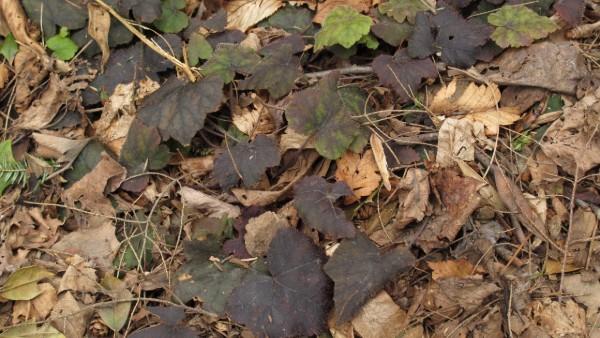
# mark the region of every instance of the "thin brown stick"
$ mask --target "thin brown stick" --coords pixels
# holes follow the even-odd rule
[[[147,37],[134,27],[133,27],[129,21],[118,14],[111,6],[107,4],[102,0],[94,0],[97,4],[104,8],[107,11],[121,23],[133,34],[137,37],[146,45],[154,51],[160,55],[168,60],[183,71],[191,82],[195,82],[197,78],[189,66],[179,60],[161,48],[155,43],[149,39]]]

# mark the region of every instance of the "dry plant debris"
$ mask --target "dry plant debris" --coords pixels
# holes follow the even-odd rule
[[[482,0],[85,0],[1,0],[0,11],[0,337],[303,337],[364,338],[427,337],[597,337],[600,312],[600,178],[600,20],[600,8],[594,0],[552,0],[537,2]]]

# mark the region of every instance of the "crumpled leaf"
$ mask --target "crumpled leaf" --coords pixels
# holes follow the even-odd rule
[[[576,301],[586,306],[588,310],[587,315],[588,318],[592,318],[597,314],[600,307],[600,283],[596,277],[589,276],[584,273],[564,276],[563,284],[566,292],[573,295]]]
[[[293,89],[295,80],[302,75],[301,66],[299,57],[293,54],[302,52],[304,48],[304,43],[301,37],[297,35],[291,36],[278,40],[262,49],[260,53],[264,55],[264,58],[252,68],[250,77],[240,83],[240,89],[266,89],[272,98],[276,99],[280,98],[288,93]]]
[[[553,8],[561,19],[567,23],[569,27],[575,27],[581,23],[586,5],[584,0],[559,0],[554,3]]]
[[[468,162],[474,160],[475,154],[475,147],[477,135],[482,137],[484,126],[480,123],[475,123],[471,120],[465,119],[446,118],[443,122],[439,130],[438,143],[438,151],[436,155],[436,162],[442,167],[450,167],[454,166],[455,160],[462,160]]]
[[[193,83],[186,83],[173,76],[157,90],[143,100],[137,116],[148,126],[158,128],[164,140],[171,137],[185,145],[189,144],[195,133],[203,127],[206,114],[217,111],[223,99],[223,81],[217,77],[207,77]]]
[[[275,235],[277,234],[278,230],[289,226],[289,225],[286,219],[273,212],[269,211],[249,220],[245,227],[246,232],[244,236],[244,240],[247,250],[252,256],[257,257],[266,256],[270,244]]]
[[[323,22],[321,30],[315,36],[315,50],[319,50],[325,47],[338,44],[345,48],[350,48],[362,38],[368,34],[372,23],[372,19],[365,15],[358,13],[354,8],[344,5],[335,8],[330,12]]]
[[[382,84],[391,87],[400,98],[403,103],[415,96],[424,79],[437,77],[437,71],[435,65],[429,58],[423,59],[414,59],[408,56],[406,49],[399,49],[394,56],[381,54],[374,59],[372,65],[374,71]]]
[[[239,287],[235,289],[228,300],[226,310],[232,319],[246,326],[259,336],[278,337],[305,336],[317,335],[327,329],[327,315],[331,307],[330,300],[332,285],[328,277],[323,273],[322,266],[327,258],[320,248],[313,244],[309,238],[295,229],[286,228],[278,231],[270,245],[267,257],[268,275],[252,273],[247,276]]]
[[[481,266],[476,267],[472,263],[465,259],[459,259],[457,260],[433,261],[428,261],[427,264],[432,270],[432,279],[437,280],[447,278],[462,278],[472,276],[477,273],[481,273],[485,272]]]
[[[65,27],[71,30],[75,30],[85,27],[88,17],[86,7],[83,1],[79,0],[23,0],[22,4],[30,20],[39,25],[42,24],[44,33],[46,38],[50,37],[56,34],[56,26]]]
[[[38,282],[44,279],[54,276],[54,274],[39,266],[30,266],[19,269],[11,274],[0,288],[0,297],[10,300],[31,300],[43,292],[38,286]]]
[[[422,12],[416,15],[416,26],[412,36],[408,41],[408,54],[412,57],[423,58],[437,52],[441,54],[440,56],[443,61],[452,66],[468,68],[474,64],[478,55],[480,48],[485,45],[491,33],[491,28],[487,25],[473,19],[465,20],[460,14],[450,7],[443,8],[445,9],[438,10],[436,15],[429,15]]]
[[[239,45],[227,44],[219,44],[212,56],[202,67],[202,74],[205,76],[217,75],[223,80],[225,84],[229,83],[234,79],[235,73],[249,74],[256,65],[260,62],[260,58],[254,50]]]
[[[510,6],[506,5],[488,16],[488,21],[491,25],[496,26],[495,30],[490,37],[502,48],[530,46],[534,40],[540,39],[545,37],[559,28],[550,18],[541,16],[525,6]]]
[[[129,176],[141,173],[147,170],[158,170],[167,165],[169,158],[169,150],[167,146],[161,143],[161,138],[156,128],[152,128],[147,126],[136,118],[131,125],[125,142],[122,147],[119,161],[126,167]]]
[[[431,10],[431,9],[435,8],[435,1],[417,0],[389,0],[383,3],[378,6],[379,11],[383,14],[387,15],[393,18],[398,22],[401,23],[406,20],[411,23],[414,23],[416,14],[421,11]]]
[[[57,291],[51,283],[40,283],[38,286],[41,291],[40,294],[31,300],[21,300],[15,301],[13,308],[13,322],[24,320],[43,321],[49,315],[52,309],[57,304]]]
[[[58,301],[51,314],[52,325],[64,333],[66,337],[83,337],[88,326],[89,321],[88,321],[92,314],[92,310],[86,309],[84,305],[77,301],[71,292],[67,291],[59,295]]]
[[[112,266],[112,262],[118,251],[120,243],[115,234],[115,227],[110,220],[100,225],[90,228],[86,228],[71,232],[66,235],[50,248],[57,252],[67,252],[70,254],[76,254],[91,260],[96,265],[101,268],[106,269]]]
[[[341,324],[350,320],[356,315],[360,308],[379,292],[387,282],[395,278],[398,274],[411,268],[415,262],[415,258],[409,250],[399,247],[385,254],[381,254],[376,245],[372,242],[362,233],[358,233],[354,239],[345,239],[336,250],[333,255],[324,267],[325,272],[334,282],[334,300],[335,304],[334,311],[334,318],[336,323]]]
[[[264,19],[270,16],[274,13],[283,5],[283,1],[279,0],[234,0],[226,2],[225,6],[227,13],[227,29],[238,29],[244,32],[249,28]]]
[[[219,183],[223,189],[228,189],[238,184],[240,178],[246,187],[251,186],[258,182],[265,172],[267,168],[278,165],[280,161],[280,155],[279,150],[275,141],[268,137],[261,134],[256,137],[251,143],[241,142],[231,148],[225,149],[223,153],[215,159],[215,168],[213,172]]]
[[[345,204],[350,204],[356,202],[362,197],[369,196],[374,190],[378,188],[381,180],[381,176],[378,172],[378,167],[373,154],[373,150],[367,150],[362,155],[347,151],[337,162],[337,168],[335,174],[336,179],[347,184],[352,191],[352,195],[345,198]]]
[[[207,212],[209,217],[220,218],[224,216],[231,218],[237,218],[241,212],[239,207],[233,205],[219,200],[200,191],[187,187],[182,187],[179,193],[181,194],[183,203],[184,203],[189,207],[196,208]]]
[[[399,190],[399,205],[396,217],[395,227],[402,228],[414,221],[422,221],[430,207],[429,200],[430,188],[428,174],[425,170],[417,168],[409,168],[404,176],[400,181],[398,185]]]
[[[67,27],[62,27],[57,35],[53,36],[46,41],[46,45],[49,49],[53,51],[53,56],[63,61],[67,61],[73,58],[79,48],[69,37],[69,31]]]
[[[161,9],[161,15],[158,19],[154,21],[154,25],[164,33],[177,33],[181,31],[188,26],[189,22],[188,16],[182,11],[186,5],[186,0],[162,0]]]
[[[101,70],[103,70],[106,63],[107,63],[110,56],[109,37],[111,18],[110,14],[104,9],[98,5],[89,2],[88,7],[88,14],[89,18],[88,25],[88,33],[96,42],[100,47],[102,53],[101,64]]]
[[[390,295],[386,291],[381,291],[377,296],[372,299],[363,306],[358,314],[352,321],[352,325],[357,332],[364,338],[394,338],[402,336],[409,323],[408,322],[407,313],[395,303]]]
[[[495,283],[484,280],[479,277],[470,277],[466,278],[448,278],[429,283],[423,301],[424,306],[427,310],[439,313],[446,319],[464,311],[468,313],[477,309],[487,297],[501,290]]]
[[[216,264],[208,259],[212,256],[219,256],[220,247],[219,243],[211,242],[211,238],[203,241],[184,242],[184,251],[186,258],[186,263],[179,268],[175,275],[175,283],[174,290],[175,294],[182,302],[186,303],[195,297],[199,298],[207,310],[219,314],[223,314],[227,300],[233,289],[239,286],[247,271],[231,263]]]
[[[316,86],[304,90],[295,94],[286,111],[286,117],[291,128],[299,133],[311,136],[315,139],[315,147],[320,154],[329,159],[337,159],[362,135],[359,123],[351,118],[351,114],[362,114],[364,109],[364,97],[361,91],[357,91],[356,88],[348,87],[337,89],[337,81],[340,73],[333,73],[320,80]]]
[[[323,178],[316,176],[308,176],[299,181],[294,187],[295,205],[302,220],[309,226],[319,231],[336,239],[341,238],[349,238],[354,237],[356,231],[352,222],[346,219],[344,212],[333,204],[339,197],[352,195],[352,191],[344,182],[329,183]]]

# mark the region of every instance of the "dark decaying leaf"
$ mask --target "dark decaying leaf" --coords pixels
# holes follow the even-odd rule
[[[374,35],[383,40],[387,43],[393,46],[397,47],[401,45],[404,41],[410,37],[413,31],[413,25],[406,23],[400,23],[386,16],[381,16],[380,20],[375,24],[371,27],[371,31]]]
[[[397,22],[401,23],[406,20],[411,23],[415,23],[415,17],[417,13],[428,10],[429,8],[426,1],[416,0],[389,0],[379,5],[378,7],[380,12],[394,18]]]
[[[207,36],[207,40],[215,50],[220,44],[238,44],[246,38],[246,34],[238,30],[224,30],[226,31],[216,33],[211,35]]]
[[[337,199],[344,196],[352,196],[352,191],[344,182],[329,183],[323,178],[316,176],[310,176],[302,179],[296,184],[294,189],[295,205],[302,220],[309,226],[319,231],[336,239],[341,238],[349,238],[354,237],[356,232],[353,223],[347,219],[343,211],[334,205]]]
[[[169,150],[167,146],[161,143],[161,138],[157,129],[147,126],[138,119],[135,119],[131,125],[125,142],[122,147],[119,160],[127,169],[128,176],[136,175],[149,170],[158,170],[166,166],[169,160]],[[145,175],[127,181],[123,183],[122,188],[131,191],[139,191],[144,188],[149,180],[149,176]],[[133,181],[139,181],[133,186],[129,186]]]
[[[156,91],[144,99],[138,112],[138,117],[147,125],[158,129],[163,139],[171,137],[184,145],[189,144],[196,132],[202,128],[207,114],[217,111],[221,104],[223,97],[223,81],[217,77],[208,77],[193,83],[185,83],[174,76],[169,79]]]
[[[290,33],[295,33],[300,34],[312,27],[312,22],[313,14],[307,7],[286,6],[281,8],[267,19],[266,25],[272,27],[282,29]]]
[[[339,325],[352,319],[364,304],[378,293],[386,284],[402,272],[407,270],[415,264],[415,258],[409,250],[404,248],[397,248],[385,254],[381,254],[376,245],[372,242],[362,233],[358,233],[354,239],[347,239],[342,242],[324,267],[326,273],[334,282],[334,319]]]
[[[214,170],[214,174],[223,189],[228,189],[238,184],[241,179],[245,187],[249,187],[258,182],[265,172],[267,168],[275,166],[279,164],[280,158],[279,148],[274,140],[264,135],[260,134],[251,143],[241,142],[234,146],[225,150],[215,161]]]
[[[137,331],[132,333],[129,337],[136,338],[152,337],[155,338],[171,338],[175,337],[180,338],[191,338],[198,337],[198,332],[179,323],[186,317],[183,308],[150,306],[146,308],[153,314],[159,317],[161,321],[161,325],[154,326]]]
[[[265,211],[262,207],[256,206],[253,206],[243,209],[241,215],[235,220],[233,224],[233,228],[238,232],[235,238],[225,241],[222,249],[225,254],[229,255],[233,255],[241,259],[250,258],[252,257],[248,252],[245,245],[244,237],[246,233],[246,229],[245,228],[250,218],[257,217]]]
[[[260,337],[269,337],[273,338],[317,335],[327,329],[327,316],[331,306],[331,282],[321,269],[326,257],[321,249],[312,243],[310,239],[295,229],[285,228],[278,231],[271,243],[267,256],[267,264],[270,275],[255,273],[248,274],[240,286],[233,291],[227,303],[226,312],[237,322],[245,325]]]
[[[225,263],[218,266],[209,260],[209,256],[218,256],[220,249],[219,245],[210,240],[200,241],[184,242],[184,251],[186,258],[186,263],[177,270],[175,277],[174,293],[184,303],[189,301],[195,297],[199,298],[202,302],[205,309],[218,314],[223,314],[226,302],[233,289],[239,285],[247,271],[230,263]]]
[[[421,58],[432,54],[439,51],[441,59],[449,65],[460,67],[471,67],[475,62],[478,51],[487,41],[493,29],[487,25],[473,19],[469,20],[464,19],[460,14],[450,7],[438,11],[436,15],[431,15],[419,13],[416,18],[416,25],[415,30],[408,43],[408,54],[413,57],[417,57]]]
[[[408,56],[405,49],[397,52],[394,56],[388,55],[380,55],[373,60],[372,66],[380,81],[383,85],[391,87],[398,94],[401,101],[405,102],[410,100],[416,93],[422,83],[423,79],[430,78],[434,78],[438,75],[435,65],[429,58],[423,59],[413,59]]]
[[[45,37],[49,37],[53,36],[58,32],[57,27],[66,27],[70,30],[73,30],[85,27],[88,15],[86,6],[82,0],[23,0],[22,4],[29,18],[35,23],[42,26]]]
[[[230,82],[234,79],[235,73],[249,74],[252,70],[260,61],[260,57],[251,49],[239,45],[227,44],[220,44],[215,50],[212,56],[202,67],[202,75],[207,76],[216,75],[222,78],[226,84]]]
[[[568,23],[570,27],[574,27],[578,25],[583,17],[583,12],[585,9],[585,0],[559,0],[554,3],[554,9],[560,18],[564,20]]]
[[[301,37],[297,35],[293,35],[278,40],[271,44],[264,47],[260,52],[264,57],[250,72],[253,74],[248,78],[240,83],[240,89],[267,89],[272,98],[277,99],[288,93],[293,89],[295,80],[302,74],[300,62],[300,58],[293,53],[303,52],[304,43]]]
[[[354,95],[346,95],[342,93],[352,87],[337,90],[337,83],[339,73],[333,73],[320,80],[316,86],[304,90],[295,94],[286,111],[286,117],[292,129],[300,133],[314,137],[316,150],[323,156],[330,159],[338,159],[361,133],[360,124],[352,118],[352,115],[362,114],[364,105],[354,104],[362,99]],[[361,109],[356,111],[357,106]]]
[[[190,20],[190,24],[185,30],[183,34],[186,39],[189,39],[193,33],[201,34],[203,30],[205,30],[211,33],[220,32],[224,31],[227,23],[227,15],[224,9],[222,8],[215,13],[206,19],[202,19],[203,15],[203,11],[198,11],[198,13]]]
[[[129,12],[131,10],[134,18],[139,21],[146,23],[150,23],[154,21],[160,17],[162,13],[160,0],[117,0],[117,6],[115,6],[118,11],[126,16]]]
[[[139,42],[130,47],[113,50],[105,67],[105,71],[96,78],[89,86],[96,88],[97,92],[85,91],[84,99],[86,104],[95,104],[100,102],[100,95],[110,96],[118,84],[122,84],[129,83],[135,80],[141,80],[147,77],[156,81],[158,80],[158,73],[173,68],[173,64],[147,47],[143,43]],[[166,50],[171,51],[176,58],[181,58],[182,43],[181,39],[176,35],[170,34],[164,34],[161,39],[156,39],[157,44]]]

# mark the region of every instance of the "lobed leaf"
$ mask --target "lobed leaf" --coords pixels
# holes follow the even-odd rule
[[[362,38],[369,33],[370,28],[372,24],[372,19],[366,15],[362,15],[353,8],[349,6],[342,5],[335,8],[330,12],[323,22],[321,30],[315,36],[315,50],[319,50],[325,47],[338,44],[345,48],[350,48]]]
[[[497,11],[488,16],[488,22],[492,25],[496,27],[491,37],[501,48],[514,47],[521,47],[531,45],[535,40],[543,38],[558,29],[558,25],[553,22],[550,18],[539,15],[532,10],[524,6],[503,6]]]

